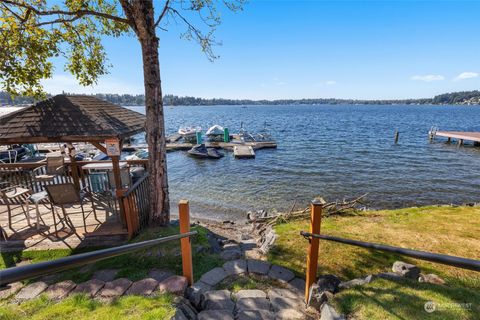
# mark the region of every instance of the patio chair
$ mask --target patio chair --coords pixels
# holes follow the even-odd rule
[[[87,233],[86,220],[91,213],[86,217],[84,207],[85,199],[88,197],[91,202],[95,220],[100,221],[98,220],[94,204],[92,194],[86,187],[78,191],[73,183],[65,183],[61,184],[47,185],[45,187],[49,197],[54,219],[54,224],[55,232],[58,238],[58,231],[55,217],[56,207],[60,207],[62,209],[63,219],[61,217],[59,223],[65,221],[73,230],[75,227],[68,216],[65,207],[72,207],[75,205],[80,205],[85,233]]]
[[[46,165],[33,169],[34,176],[36,181],[42,182],[49,181],[53,181],[56,176],[61,175],[65,173],[65,162],[63,156],[50,156],[46,158]],[[45,169],[45,173],[43,173],[43,169]]]
[[[17,186],[11,186],[1,189],[0,190],[0,196],[7,208],[8,218],[8,224],[10,229],[13,230],[12,225],[12,205],[18,204],[21,208],[27,219],[28,225],[30,225],[30,219],[28,209],[28,201],[27,196],[30,192],[30,190],[21,186],[15,185]],[[26,206],[27,210],[25,210],[24,203]]]

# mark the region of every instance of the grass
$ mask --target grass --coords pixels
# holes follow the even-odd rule
[[[72,319],[81,320],[89,320],[93,319],[97,320],[136,319],[169,319],[175,314],[175,308],[173,305],[173,297],[169,294],[165,294],[155,297],[125,296],[110,304],[103,303],[86,297],[82,295],[76,295],[63,300],[60,302],[54,302],[48,299],[44,296],[18,305],[12,304],[0,303],[0,319],[5,320],[21,320],[25,319],[32,320],[51,319],[68,320]]]
[[[370,319],[399,318],[403,319],[422,318],[428,315],[423,309],[423,303],[429,300],[442,304],[473,302],[472,310],[478,310],[479,303],[480,275],[475,272],[395,255],[326,241],[320,241],[319,274],[334,274],[345,280],[368,275],[374,273],[389,271],[394,261],[400,260],[415,264],[421,268],[423,273],[436,273],[448,283],[444,286],[408,282],[403,287],[394,282],[379,280],[365,287],[359,287],[342,292],[335,300],[342,312],[356,319]],[[364,212],[348,216],[327,217],[322,220],[322,233],[342,237],[470,258],[480,259],[480,208],[472,207],[445,207],[426,207]],[[298,235],[301,230],[308,230],[308,221],[299,221],[275,226],[279,237],[275,246],[267,258],[272,262],[290,268],[298,275],[304,277],[307,245],[309,243]],[[452,308],[442,311],[446,318],[473,319],[473,311]],[[435,311],[432,317],[441,313]]]
[[[124,277],[134,281],[145,278],[150,270],[156,268],[164,270],[168,270],[176,274],[181,274],[182,270],[180,247],[180,240],[176,240],[159,245],[149,249],[104,260],[93,264],[86,270],[79,272],[79,268],[66,271],[59,275],[58,280],[72,280],[78,283],[88,280],[96,270],[111,268],[120,270],[116,277]],[[209,247],[207,236],[207,229],[200,226],[194,226],[191,230],[197,230],[199,234],[192,239],[192,256],[194,267],[194,276],[196,280],[204,273],[213,268],[222,265],[222,261],[219,256],[208,252]],[[0,268],[14,266],[20,262],[27,260],[32,263],[50,260],[100,248],[86,248],[78,250],[67,250],[69,249],[28,251],[8,253],[0,253]],[[179,233],[178,226],[169,226],[171,227],[155,228],[149,229],[144,232],[135,238],[132,242],[137,242],[175,234]]]

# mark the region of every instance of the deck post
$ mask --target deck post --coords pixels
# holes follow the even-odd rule
[[[310,289],[316,279],[317,268],[318,266],[319,240],[320,239],[311,237],[309,240],[309,245],[307,255],[307,268],[306,275],[305,298],[305,303],[308,304],[310,297]],[[315,234],[320,234],[321,220],[322,210],[323,206],[321,202],[315,199],[311,202],[310,233]]]
[[[182,265],[183,275],[187,278],[189,286],[193,284],[193,269],[191,247],[191,242],[190,237],[180,239],[181,243]],[[189,204],[188,200],[179,200],[179,211],[180,229],[180,233],[186,233],[190,232],[190,225]]]
[[[78,172],[78,166],[76,162],[76,156],[75,147],[71,144],[67,144],[68,148],[70,161],[70,167],[73,181],[76,189],[80,191],[80,182]]]

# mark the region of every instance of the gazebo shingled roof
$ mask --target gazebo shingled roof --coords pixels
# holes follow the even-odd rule
[[[58,142],[102,142],[106,139],[113,138],[123,139],[145,130],[145,116],[139,113],[91,96],[73,95],[58,95],[42,101],[18,111],[0,117],[0,144],[29,143]]]

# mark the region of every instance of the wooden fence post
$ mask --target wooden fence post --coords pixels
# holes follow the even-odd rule
[[[191,242],[190,237],[186,238],[182,238],[181,243],[182,263],[183,275],[187,278],[189,285],[193,285],[193,267],[192,263]],[[180,233],[186,233],[190,232],[190,223],[189,208],[189,204],[188,200],[179,200],[179,211],[180,229]]]
[[[309,240],[309,243],[307,259],[306,284],[305,291],[305,302],[308,303],[310,296],[310,289],[316,279],[317,268],[318,266],[319,240],[320,239],[311,237]],[[322,203],[316,199],[311,202],[311,208],[310,233],[315,234],[320,234],[321,219],[322,209]]]

